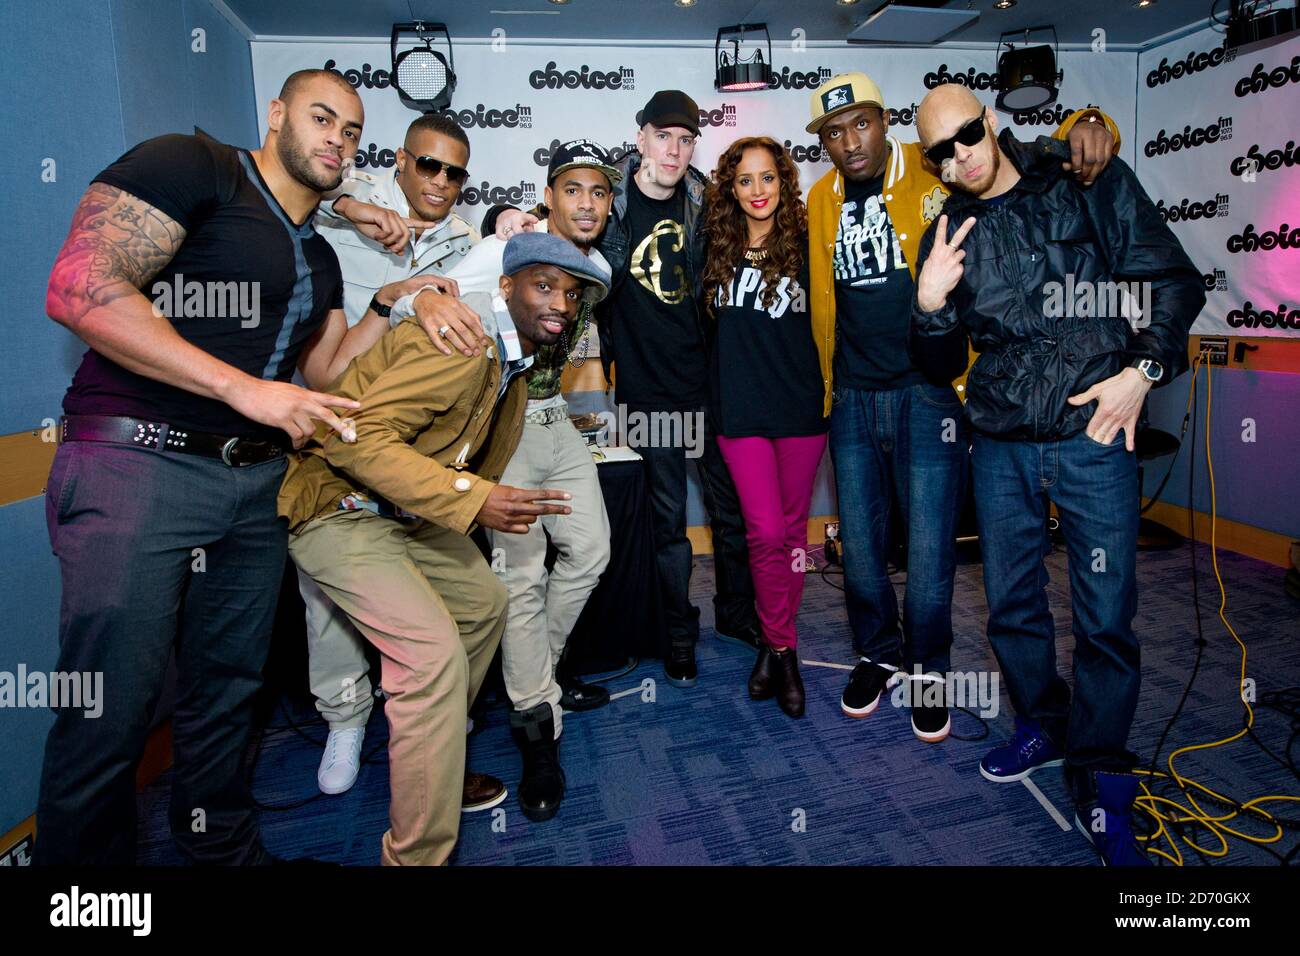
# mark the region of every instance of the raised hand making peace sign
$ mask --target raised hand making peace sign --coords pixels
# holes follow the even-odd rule
[[[917,280],[917,304],[925,312],[937,311],[945,305],[949,294],[961,279],[964,269],[962,262],[967,253],[959,247],[976,222],[975,216],[969,217],[951,237],[946,239],[948,231],[948,220],[945,213],[938,220],[934,245],[925,261]]]

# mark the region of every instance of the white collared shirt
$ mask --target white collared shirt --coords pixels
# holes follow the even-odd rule
[[[315,222],[316,230],[329,241],[338,258],[344,281],[344,306],[349,327],[360,321],[378,289],[387,284],[404,280],[418,274],[444,275],[469,253],[471,246],[479,240],[478,231],[453,211],[436,226],[422,231],[400,256],[392,254],[379,243],[360,234],[352,223],[333,212],[332,200],[347,195],[356,200],[393,210],[403,217],[410,216],[409,204],[397,182],[394,168],[374,174],[354,169],[338,190],[319,208]]]

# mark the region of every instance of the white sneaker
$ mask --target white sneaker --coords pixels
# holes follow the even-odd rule
[[[359,773],[365,727],[330,731],[318,773],[318,784],[322,793],[333,795],[344,793],[352,787]]]

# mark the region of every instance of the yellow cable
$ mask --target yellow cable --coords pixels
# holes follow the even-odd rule
[[[1277,801],[1300,802],[1300,797],[1288,795],[1269,795],[1254,798],[1220,815],[1215,815],[1202,808],[1187,788],[1193,788],[1227,804],[1236,802],[1177,772],[1174,761],[1182,754],[1219,747],[1240,739],[1253,727],[1254,713],[1244,692],[1246,676],[1247,648],[1226,617],[1226,591],[1217,561],[1217,500],[1211,448],[1212,375],[1207,365],[1206,377],[1207,395],[1205,423],[1205,451],[1211,491],[1211,529],[1210,538],[1212,565],[1220,592],[1219,619],[1241,649],[1239,692],[1247,714],[1247,723],[1239,733],[1216,741],[1182,747],[1170,753],[1167,763],[1170,773],[1137,770],[1139,774],[1156,779],[1172,781],[1186,799],[1189,807],[1173,799],[1152,793],[1145,781],[1135,805],[1155,820],[1155,831],[1142,839],[1148,843],[1147,852],[1162,857],[1177,866],[1183,866],[1183,856],[1167,824],[1191,823],[1205,828],[1219,844],[1218,850],[1200,846],[1180,833],[1179,840],[1203,856],[1218,858],[1227,856],[1230,836],[1258,845],[1270,844],[1282,840],[1284,829],[1270,814],[1259,808],[1258,804]],[[1276,832],[1267,837],[1254,836],[1225,825],[1243,813],[1270,823]],[[1195,359],[1187,409],[1190,413],[1195,394],[1195,382],[1204,357],[1198,353]],[[1192,518],[1192,540],[1196,540],[1194,502],[1188,501],[1188,508]],[[1156,806],[1172,806],[1178,813],[1162,813]],[[1168,841],[1171,853],[1155,845],[1161,839]],[[1194,460],[1188,466],[1194,469]]]

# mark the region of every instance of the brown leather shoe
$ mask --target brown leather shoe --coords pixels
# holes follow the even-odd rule
[[[776,694],[778,705],[790,717],[800,717],[804,714],[805,702],[805,691],[798,668],[798,649],[788,648],[783,651],[771,653],[774,663]]]
[[[469,771],[465,772],[462,801],[462,812],[469,813],[489,809],[502,803],[507,798],[507,790],[502,781],[490,775]]]
[[[757,659],[748,680],[748,692],[751,699],[756,700],[764,700],[769,699],[775,694],[776,676],[774,670],[773,653],[764,639],[759,648]]]

